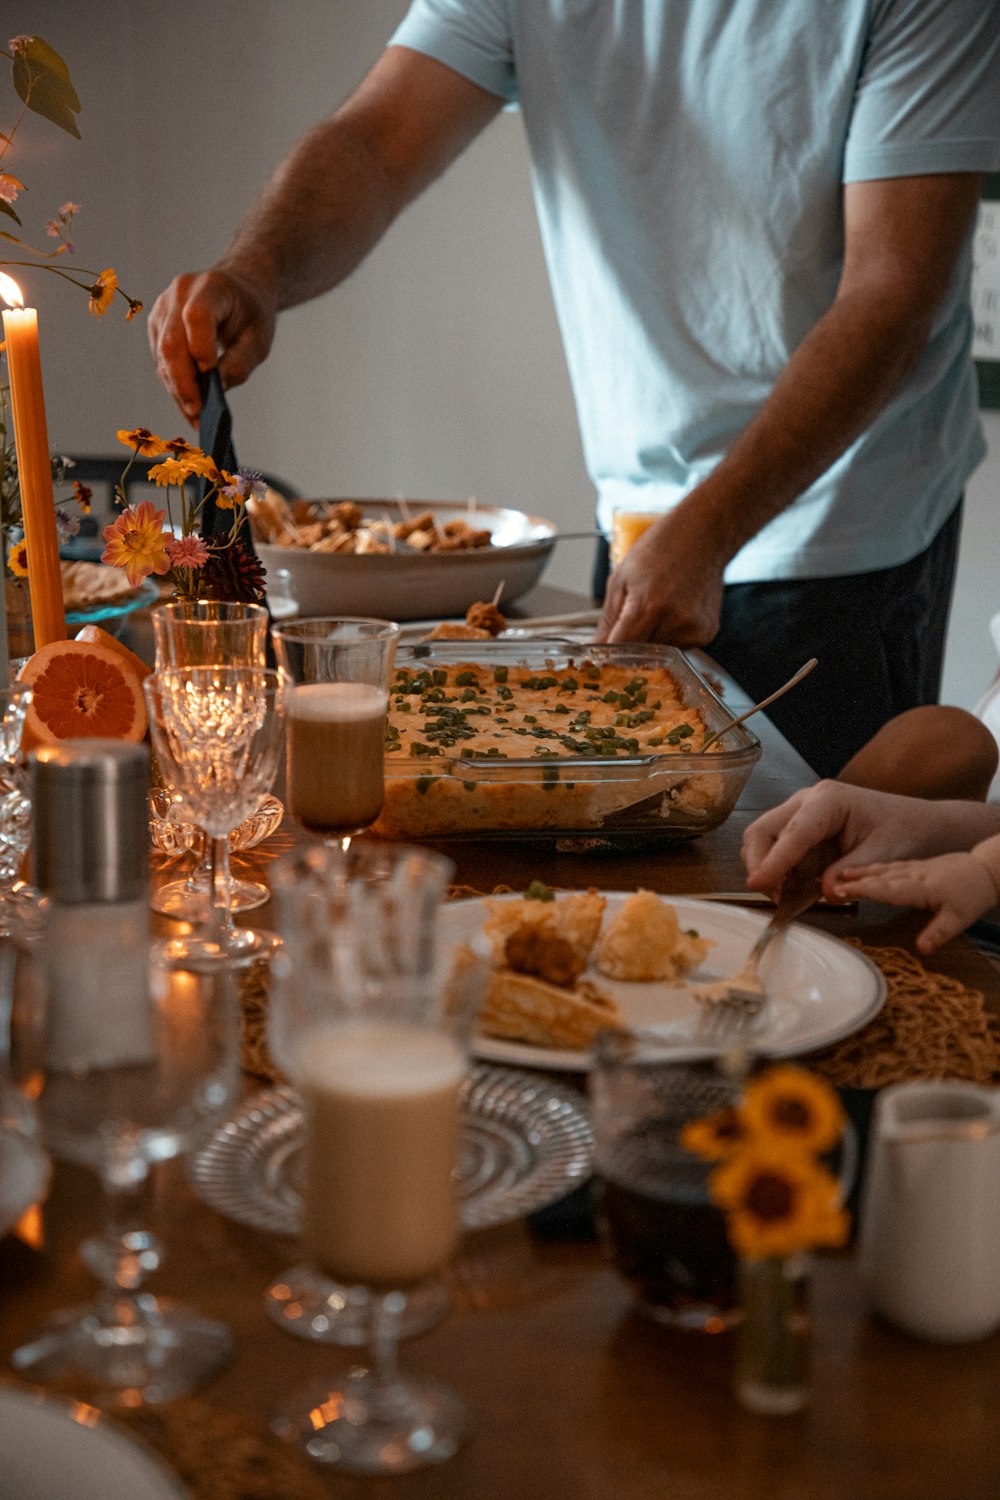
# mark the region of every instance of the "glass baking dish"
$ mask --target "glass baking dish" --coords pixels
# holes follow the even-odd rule
[[[385,837],[407,839],[488,837],[586,839],[585,847],[692,838],[720,825],[730,814],[762,750],[758,738],[743,724],[729,730],[703,755],[696,750],[700,741],[729,722],[733,716],[680,650],[667,646],[634,644],[594,646],[553,639],[502,639],[444,640],[399,647],[390,697],[385,807],[373,831]],[[509,744],[500,750],[488,744],[502,735]]]

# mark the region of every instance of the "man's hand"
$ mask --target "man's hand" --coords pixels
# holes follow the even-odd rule
[[[148,323],[150,345],[158,375],[189,421],[196,423],[201,406],[197,375],[218,365],[224,388],[242,383],[265,358],[273,340],[276,312],[258,291],[245,282],[220,269],[179,276],[155,301]]]

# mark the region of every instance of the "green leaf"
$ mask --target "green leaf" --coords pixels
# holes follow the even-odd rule
[[[0,198],[0,212],[4,213],[14,220],[19,226],[21,221],[13,208],[4,200]]]
[[[15,90],[28,108],[46,118],[76,138],[81,139],[75,117],[81,108],[80,101],[72,84],[67,66],[59,55],[39,37],[32,37],[22,50],[15,54],[12,73]]]

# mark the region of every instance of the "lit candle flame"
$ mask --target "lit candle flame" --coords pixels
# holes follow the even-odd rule
[[[23,308],[24,304],[23,296],[17,282],[6,273],[0,272],[0,296],[9,308]]]

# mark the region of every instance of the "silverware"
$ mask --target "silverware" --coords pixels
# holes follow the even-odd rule
[[[703,753],[724,734],[778,699],[796,685],[818,665],[818,659],[812,658],[800,667],[792,677],[768,696],[708,736],[703,743],[698,753]]]
[[[695,997],[705,1008],[698,1029],[698,1040],[718,1042],[742,1039],[752,1030],[767,999],[767,991],[759,972],[761,960],[774,941],[783,935],[792,922],[815,902],[820,890],[818,877],[808,874],[789,879],[772,916],[755,941],[741,969],[729,978],[691,986]]]

